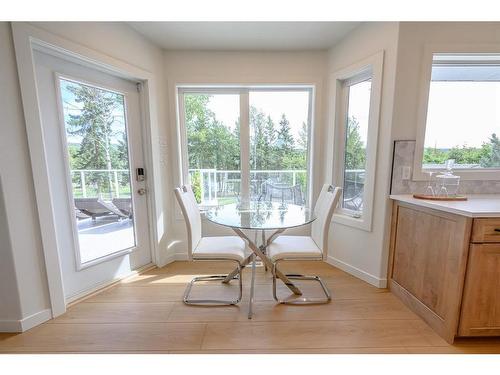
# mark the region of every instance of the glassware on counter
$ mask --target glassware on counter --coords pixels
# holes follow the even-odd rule
[[[433,187],[432,184],[433,184],[432,177],[434,173],[435,172],[429,171],[425,172],[429,175],[428,182],[428,184],[425,190],[424,195],[429,196],[435,196],[435,192]]]
[[[452,170],[454,165],[455,159],[450,159],[445,162],[446,171],[436,176],[437,184],[436,192],[437,196],[444,197],[453,197],[457,196],[460,182],[460,176],[454,175]]]

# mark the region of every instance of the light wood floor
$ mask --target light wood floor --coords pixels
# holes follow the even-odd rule
[[[227,272],[231,266],[220,263],[198,262],[177,262],[160,269],[154,269],[123,282],[69,308],[66,314],[21,334],[0,334],[0,352],[22,353],[37,352],[133,353],[144,352],[173,353],[433,353],[500,353],[500,339],[463,339],[450,346],[388,291],[376,288],[327,264],[314,262],[289,264],[288,271],[317,274],[323,277],[332,291],[333,301],[328,305],[300,306],[276,305],[272,298],[270,276],[261,268],[257,269],[255,314],[251,321],[247,319],[250,270],[246,270],[244,276],[244,297],[239,306],[213,308],[186,306],[181,302],[186,283],[196,275]],[[237,292],[236,282],[230,287],[217,283],[195,286],[193,294],[227,296]],[[298,283],[304,292],[320,296],[320,286],[312,282]],[[281,293],[288,294],[286,287],[280,287]]]

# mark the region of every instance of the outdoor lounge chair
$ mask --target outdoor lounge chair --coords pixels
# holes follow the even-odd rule
[[[118,209],[115,205],[110,202],[106,202],[97,198],[75,198],[75,207],[79,210],[85,214],[89,216],[94,220],[98,217],[102,216],[106,216],[110,214],[116,215],[120,218],[128,218],[128,215],[126,215]]]
[[[90,216],[84,213],[77,208],[75,206],[74,210],[75,208],[75,215],[77,219],[86,219],[90,217]]]
[[[130,197],[128,198],[113,198],[112,203],[113,205],[119,209],[122,213],[126,215],[130,218],[132,218],[133,214],[132,201]]]

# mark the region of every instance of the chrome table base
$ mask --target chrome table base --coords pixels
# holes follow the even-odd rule
[[[255,258],[259,257],[262,261],[266,269],[276,269],[271,261],[265,254],[266,248],[276,237],[278,235],[284,231],[285,229],[276,230],[266,241],[265,230],[261,230],[262,238],[262,244],[259,248],[256,243],[258,241],[252,241],[240,228],[232,228],[238,236],[247,242],[253,253],[248,257],[245,260],[240,266],[241,270],[236,269],[229,273],[222,283],[228,283],[239,273],[249,264],[252,263],[252,278],[249,302],[249,307],[248,318],[252,319],[252,311],[254,296],[255,272]],[[294,294],[299,296],[303,294],[290,280],[287,276],[277,269],[275,271],[275,276],[281,280]]]

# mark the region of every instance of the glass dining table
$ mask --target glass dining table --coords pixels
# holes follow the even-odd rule
[[[266,255],[266,249],[276,237],[287,229],[302,226],[315,221],[313,210],[303,206],[279,202],[266,202],[252,201],[246,204],[242,203],[229,204],[208,209],[205,213],[206,218],[212,222],[230,228],[241,238],[247,242],[252,253],[242,263],[242,269],[252,263],[252,278],[249,303],[248,318],[251,320],[254,295],[255,277],[256,257],[260,258],[266,269],[272,269],[273,265],[271,261]],[[296,295],[302,295],[301,291],[282,272],[277,271],[276,276]],[[234,269],[223,282],[228,283],[237,275],[238,270]],[[243,230],[250,230],[254,232],[254,236],[246,234]],[[260,237],[260,244],[257,242]]]

